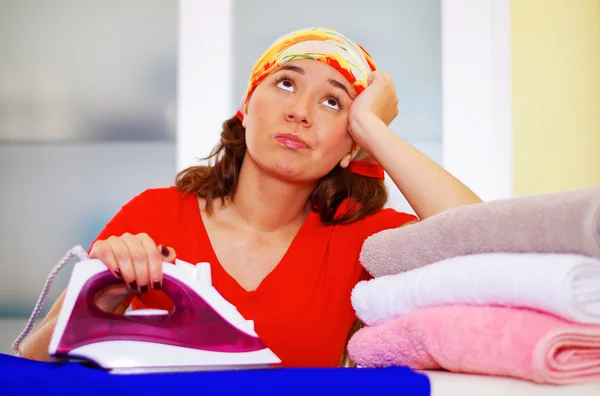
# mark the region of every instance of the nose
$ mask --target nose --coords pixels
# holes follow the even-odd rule
[[[301,97],[297,97],[290,105],[290,107],[286,110],[285,117],[286,121],[300,123],[305,127],[310,127],[312,124],[312,117],[311,113],[310,104],[308,98]]]

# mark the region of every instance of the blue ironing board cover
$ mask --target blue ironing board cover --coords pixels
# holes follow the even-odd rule
[[[136,395],[217,395],[226,394],[249,395],[334,395],[377,395],[390,394],[412,396],[430,396],[430,383],[427,376],[405,367],[395,367],[374,369],[356,368],[283,368],[260,370],[208,372],[116,375],[78,363],[56,363],[40,362],[0,353],[0,395],[63,395],[110,396],[114,394],[131,396]]]

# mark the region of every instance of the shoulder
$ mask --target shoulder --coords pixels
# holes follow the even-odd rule
[[[150,235],[155,239],[160,240],[165,240],[168,230],[180,230],[195,219],[198,209],[197,199],[195,193],[187,194],[173,186],[169,187],[151,188],[142,191],[125,204],[115,218],[126,226],[127,231],[134,234],[144,232]]]
[[[169,186],[166,187],[151,188],[144,190],[137,195],[134,199],[179,199],[184,198],[185,194],[184,192],[180,190],[175,186]]]
[[[191,200],[195,200],[195,195],[193,194],[186,195],[185,193],[174,186],[168,186],[170,187],[152,188],[144,190],[130,200],[124,207],[133,208],[149,206],[174,204],[178,202],[183,202]]]
[[[195,209],[197,205],[196,195],[192,193],[187,195],[182,191],[173,186],[172,187],[152,188],[144,190],[132,198],[121,208],[120,212],[131,222],[138,222],[153,221],[157,218],[165,218],[178,215],[184,212],[188,212]]]
[[[419,219],[416,215],[410,213],[398,211],[394,209],[390,208],[384,208],[364,218],[362,221],[369,224],[387,223],[392,224],[398,226],[402,225],[407,222],[411,222]]]
[[[387,229],[397,228],[408,223],[417,221],[419,220],[417,216],[411,213],[401,212],[391,208],[384,208],[369,216],[362,219],[362,228],[364,239],[377,232]]]
[[[399,211],[391,208],[385,208],[352,223],[345,225],[336,226],[337,233],[346,234],[352,234],[358,236],[362,241],[373,234],[383,230],[397,228],[408,223],[418,221],[418,217],[413,214]]]

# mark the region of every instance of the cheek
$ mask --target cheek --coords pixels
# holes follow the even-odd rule
[[[245,117],[246,139],[248,141],[253,141],[256,137],[256,131],[263,129],[268,120],[265,119],[264,115],[268,114],[268,110],[270,106],[267,102],[257,95],[250,100],[248,108],[248,112]]]
[[[330,123],[328,127],[323,130],[327,131],[325,138],[327,142],[326,146],[330,149],[335,152],[342,152],[347,153],[351,148],[353,144],[353,140],[349,134],[348,129],[347,116],[342,120],[334,120],[334,122]]]
[[[262,90],[257,89],[252,96],[249,102],[248,107],[248,114],[260,114],[270,105],[269,100],[266,95],[262,94]]]

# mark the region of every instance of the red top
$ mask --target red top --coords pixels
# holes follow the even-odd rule
[[[392,209],[384,209],[373,215],[348,225],[328,226],[322,224],[317,213],[311,211],[279,264],[266,276],[255,291],[246,291],[229,275],[219,263],[202,220],[195,194],[186,196],[174,187],[146,190],[126,204],[98,235],[97,239],[105,239],[112,235],[119,236],[126,232],[134,234],[145,232],[158,244],[170,246],[176,250],[177,258],[190,263],[210,262],[213,286],[247,319],[254,321],[255,330],[261,339],[282,361],[285,367],[338,367],[343,353],[347,336],[356,317],[349,296],[356,282],[369,277],[359,262],[359,254],[364,240],[375,232],[395,227],[417,219],[414,215],[398,212]],[[163,292],[151,290],[132,302],[132,309],[144,307],[171,309],[171,303]]]

